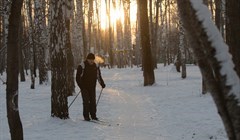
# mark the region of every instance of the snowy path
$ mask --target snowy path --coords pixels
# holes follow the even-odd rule
[[[140,139],[151,139],[151,137],[157,138],[151,134],[153,131],[148,132],[147,129],[154,129],[154,126],[149,126],[152,124],[146,124],[146,122],[153,121],[151,117],[147,116],[150,112],[146,112],[146,108],[144,107],[148,99],[140,94],[136,93],[135,94],[133,90],[131,90],[132,85],[130,84],[125,83],[129,81],[128,80],[124,78],[125,85],[119,85],[119,81],[121,83],[122,78],[125,76],[130,78],[131,79],[135,79],[130,75],[132,74],[122,75],[118,74],[120,73],[116,73],[111,77],[107,77],[111,79],[111,83],[104,93],[102,102],[109,102],[108,104],[111,108],[107,107],[105,108],[109,108],[111,112],[111,116],[107,117],[105,117],[111,124],[112,122],[112,127],[108,128],[106,128],[105,135],[105,139],[113,140],[114,139],[131,140]],[[98,114],[105,116],[104,112],[104,107],[99,107],[99,112]],[[106,100],[104,101],[104,98],[109,98]],[[149,102],[147,106],[151,105]],[[129,87],[126,87],[127,84]],[[109,113],[110,112],[105,112],[105,113]],[[146,133],[150,133],[149,135]],[[103,111],[103,113],[100,112]],[[125,90],[128,89],[130,90]]]
[[[210,95],[201,96],[201,77],[197,66],[187,66],[188,76],[185,80],[180,78],[180,73],[177,73],[172,66],[165,67],[161,66],[159,69],[155,70],[156,85],[148,87],[142,87],[143,80],[141,68],[111,69],[102,69],[102,75],[107,85],[103,92],[97,108],[98,110],[97,114],[100,119],[111,124],[110,126],[87,122],[83,121],[82,112],[82,100],[80,95],[69,110],[70,119],[66,120],[62,120],[50,117],[51,101],[50,85],[37,85],[33,91],[29,87],[31,78],[27,78],[27,82],[20,82],[19,98],[20,114],[24,130],[24,136],[25,140],[76,140],[80,139],[87,140],[174,140],[209,140],[213,139],[220,140],[227,140],[222,124]],[[0,140],[10,140],[6,114],[5,99],[5,85],[0,85]],[[101,89],[98,83],[97,88],[97,98]],[[73,100],[75,96],[68,97],[69,103]],[[76,93],[80,90],[76,87]]]
[[[106,120],[115,124],[121,124],[118,126],[114,125],[111,127],[101,128],[104,134],[101,139],[108,140],[146,140],[150,139],[159,140],[165,140],[194,139],[198,140],[209,139],[218,139],[224,135],[224,130],[222,129],[217,130],[216,134],[212,134],[211,126],[221,123],[217,113],[212,115],[216,118],[211,120],[207,114],[211,114],[211,112],[216,112],[215,107],[210,96],[201,96],[200,90],[201,86],[201,75],[195,76],[200,73],[196,67],[188,75],[189,79],[183,80],[178,76],[181,74],[174,72],[173,67],[161,69],[160,73],[155,73],[157,76],[158,83],[152,87],[143,87],[142,82],[143,78],[142,75],[136,75],[140,69],[130,69],[127,71],[116,70],[111,77],[110,73],[106,76],[107,78],[108,85],[104,92],[99,108],[98,114]],[[201,135],[202,131],[208,135]],[[201,115],[201,121],[199,118]]]

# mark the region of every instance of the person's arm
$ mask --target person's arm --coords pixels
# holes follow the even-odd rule
[[[107,87],[106,86],[103,79],[102,80],[101,72],[99,67],[97,67],[97,79],[99,83],[102,87],[103,88]]]
[[[82,70],[82,66],[80,64],[77,69],[76,77],[76,81],[80,89],[81,89],[82,86],[81,81]]]

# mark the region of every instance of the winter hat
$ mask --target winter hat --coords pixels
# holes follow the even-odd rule
[[[93,53],[89,53],[87,56],[87,60],[88,59],[94,60],[95,59],[95,55]]]

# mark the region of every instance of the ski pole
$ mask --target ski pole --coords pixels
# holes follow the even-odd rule
[[[77,95],[70,104],[68,108],[69,110],[70,107],[76,99],[80,93],[82,91],[79,91],[79,93]]]
[[[103,89],[104,88],[102,88],[99,96],[97,102],[96,106],[97,106],[101,96]]]

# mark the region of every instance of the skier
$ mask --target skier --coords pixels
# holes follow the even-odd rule
[[[102,88],[105,88],[105,84],[102,78],[101,74],[100,69],[94,61],[95,60],[95,56],[93,53],[89,53],[87,56],[86,60],[80,65],[78,66],[76,76],[76,81],[81,90],[82,99],[83,103],[83,114],[84,120],[89,121],[92,119],[93,120],[98,120],[98,119],[96,115],[97,110],[96,107],[96,83],[97,79]]]

